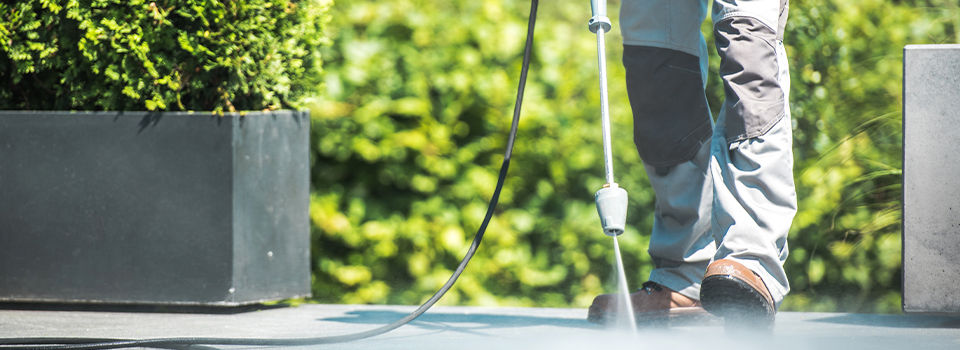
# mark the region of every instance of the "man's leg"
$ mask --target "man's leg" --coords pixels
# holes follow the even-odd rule
[[[699,299],[699,286],[707,265],[714,256],[716,249],[710,230],[713,185],[709,173],[709,140],[713,126],[703,90],[698,58],[692,55],[668,49],[626,46],[624,52],[624,61],[629,98],[633,112],[635,142],[656,195],[654,218],[649,251],[655,267],[650,276],[650,280],[695,300]]]
[[[704,307],[713,312],[740,311],[770,318],[790,288],[782,265],[787,257],[787,235],[797,207],[793,178],[792,129],[788,104],[789,78],[788,65],[782,43],[782,34],[786,18],[786,0],[716,0],[714,4],[713,15],[717,49],[721,58],[720,73],[724,83],[726,99],[720,113],[712,142],[710,170],[714,180],[714,209],[712,215],[712,227],[718,246],[714,261],[708,268],[701,292]]]

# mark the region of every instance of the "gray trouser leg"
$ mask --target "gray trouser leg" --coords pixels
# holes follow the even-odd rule
[[[699,299],[699,288],[705,269],[717,250],[710,232],[710,213],[712,204],[713,186],[708,167],[712,124],[704,92],[700,61],[698,57],[678,51],[652,47],[624,46],[624,62],[627,72],[627,87],[634,116],[635,142],[656,196],[656,206],[649,250],[655,266],[649,279],[694,299]]]
[[[791,125],[789,115],[781,119],[764,135],[728,144],[719,133],[712,141],[710,169],[715,182],[712,230],[719,245],[714,259],[732,259],[745,265],[758,274],[767,286],[776,304],[780,303],[790,289],[783,265],[787,257],[787,235],[797,207],[792,170]],[[722,126],[728,116],[722,112],[717,126]]]
[[[713,182],[708,165],[710,160],[710,142],[705,142],[693,159],[667,169],[644,165],[650,181],[656,193],[656,205],[653,228],[650,241],[649,252],[655,264],[649,279],[693,299],[699,299],[700,284],[707,266],[716,253],[716,247],[711,230],[710,214],[713,202]]]
[[[793,176],[792,129],[788,104],[789,74],[785,51],[778,31],[782,33],[786,12],[785,0],[749,1],[718,1],[714,3],[715,34],[721,59],[720,74],[724,81],[726,100],[720,113],[712,141],[710,169],[714,182],[714,202],[712,216],[712,228],[718,247],[714,259],[732,259],[749,267],[761,277],[778,306],[790,289],[783,265],[787,257],[787,235],[797,208]]]

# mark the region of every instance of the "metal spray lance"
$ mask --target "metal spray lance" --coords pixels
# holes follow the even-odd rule
[[[601,119],[606,178],[606,184],[596,193],[595,198],[597,207],[604,233],[610,236],[617,236],[623,233],[625,228],[627,202],[627,192],[618,186],[614,179],[608,101],[604,34],[612,28],[610,20],[606,15],[606,0],[591,0],[592,16],[589,21],[589,31],[596,33],[597,41],[599,72],[599,79],[601,98]]]

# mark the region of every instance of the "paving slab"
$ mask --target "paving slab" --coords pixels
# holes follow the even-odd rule
[[[586,309],[457,307],[437,306],[411,323],[386,334],[360,341],[302,348],[359,349],[594,349],[602,348],[647,349],[960,349],[960,317],[931,315],[896,315],[784,312],[779,314],[773,332],[768,334],[728,333],[719,320],[703,320],[693,323],[664,326],[645,327],[633,335],[586,322]],[[416,308],[412,306],[302,304],[298,306],[234,310],[238,309],[221,309],[216,313],[190,313],[183,310],[163,311],[137,309],[31,308],[19,307],[0,309],[0,338],[33,337],[157,338],[172,337],[294,338],[339,335],[372,329],[399,319]]]

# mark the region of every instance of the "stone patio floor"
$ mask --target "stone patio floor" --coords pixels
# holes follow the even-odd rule
[[[637,334],[629,334],[585,322],[586,309],[451,307],[435,307],[413,322],[386,334],[356,342],[314,346],[331,349],[718,349],[909,349],[960,349],[960,316],[906,314],[902,315],[784,312],[779,314],[772,334],[729,334],[718,319],[701,320],[695,323],[642,328]],[[414,310],[413,306],[340,305],[305,304],[297,306],[236,309],[210,309],[203,313],[167,309],[5,305],[0,306],[0,338],[27,337],[90,337],[123,338],[196,337],[294,338],[337,335],[367,330],[389,323]]]

